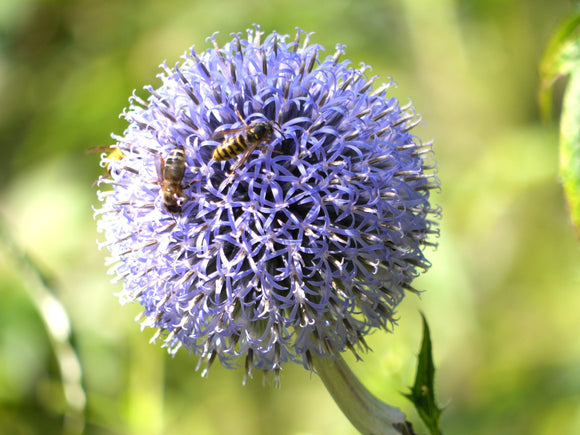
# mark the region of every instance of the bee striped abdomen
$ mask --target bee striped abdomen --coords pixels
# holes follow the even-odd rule
[[[247,144],[246,140],[243,135],[237,135],[228,138],[221,144],[216,147],[213,152],[212,159],[218,161],[223,161],[231,159],[240,154],[247,149]]]
[[[156,156],[155,160],[158,179],[158,183],[161,188],[161,195],[165,209],[171,213],[181,213],[183,203],[187,200],[183,190],[182,181],[185,175],[186,163],[186,156],[183,147],[176,147],[169,152],[166,160],[160,155]]]
[[[181,182],[184,176],[185,172],[185,151],[181,148],[174,148],[170,153],[166,160],[163,173],[164,179],[170,180],[176,182]]]

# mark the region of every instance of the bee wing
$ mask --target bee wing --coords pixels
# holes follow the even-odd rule
[[[87,155],[88,154],[93,154],[105,152],[110,151],[112,149],[110,145],[104,145],[102,146],[98,146],[90,148],[85,151]]]
[[[250,155],[260,144],[261,143],[257,142],[248,147],[239,159],[231,166],[230,171],[232,174],[247,161]]]
[[[92,154],[100,152],[102,153],[105,152],[108,159],[121,160],[126,156],[121,149],[116,146],[108,146],[99,146],[91,148],[85,151],[88,154]]]
[[[245,126],[237,128],[227,129],[217,131],[216,130],[212,136],[212,140],[215,140],[220,139],[226,136],[230,136],[239,133],[243,131],[247,131],[250,127]]]
[[[159,181],[163,181],[164,179],[164,172],[165,162],[162,156],[156,153],[155,158],[155,164],[157,175]]]

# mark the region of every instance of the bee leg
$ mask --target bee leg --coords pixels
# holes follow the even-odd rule
[[[237,109],[238,108],[234,108],[235,112],[239,118],[244,124],[248,129],[249,127],[248,125],[240,113]]]
[[[269,151],[273,153],[280,154],[284,154],[280,151],[268,148],[264,146],[261,146],[260,144],[260,148],[264,150]]]

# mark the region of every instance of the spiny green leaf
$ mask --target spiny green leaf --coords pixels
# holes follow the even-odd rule
[[[571,73],[564,98],[560,126],[560,173],[567,202],[572,221],[578,234],[580,235],[580,61],[575,71]]]
[[[413,403],[419,415],[429,430],[432,435],[441,435],[440,422],[440,418],[442,411],[436,404],[434,390],[434,379],[435,369],[432,357],[432,348],[430,336],[429,327],[424,315],[421,313],[423,321],[423,339],[419,356],[418,361],[415,383],[408,394],[402,394]]]
[[[541,79],[538,97],[541,112],[544,119],[547,120],[551,119],[552,109],[552,86],[558,78],[571,72],[577,68],[579,44],[580,8],[580,7],[568,17],[557,27],[550,40],[547,46],[541,61],[539,69]]]
[[[560,174],[572,221],[579,235],[580,233],[580,6],[574,13],[560,24],[556,30],[548,45],[540,66],[541,83],[539,93],[540,108],[545,119],[549,119],[551,114],[552,86],[559,76],[569,75],[569,79],[563,100],[560,124]]]

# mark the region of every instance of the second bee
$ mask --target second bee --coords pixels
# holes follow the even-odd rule
[[[161,155],[156,155],[156,167],[158,179],[158,183],[161,187],[161,191],[164,207],[171,213],[181,213],[183,203],[186,199],[183,190],[182,181],[185,173],[186,161],[185,151],[180,147],[176,147],[171,150],[168,155],[165,161]]]
[[[232,174],[247,161],[253,151],[262,144],[271,140],[274,134],[275,127],[273,121],[261,121],[248,125],[243,119],[240,114],[236,111],[239,117],[246,126],[238,129],[224,130],[221,134],[232,134],[215,148],[212,155],[212,159],[216,161],[225,161],[242,154],[238,161],[231,167]],[[279,153],[278,151],[270,150],[274,152]]]

